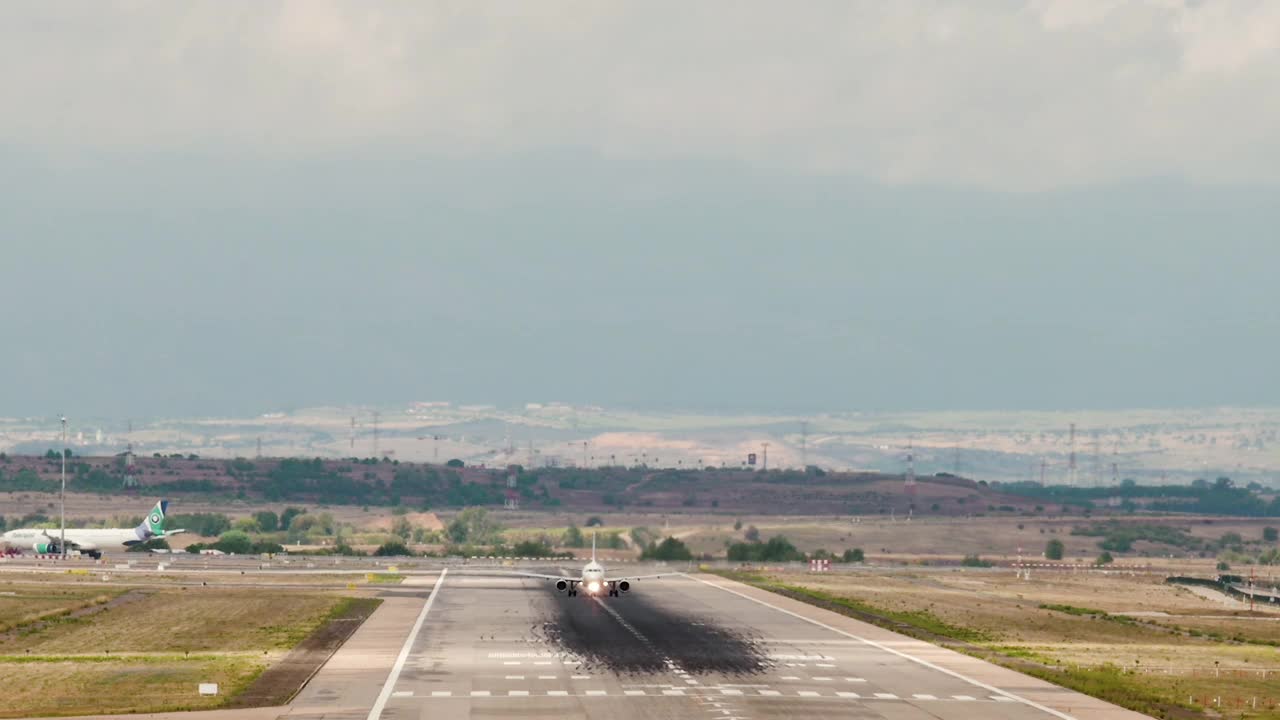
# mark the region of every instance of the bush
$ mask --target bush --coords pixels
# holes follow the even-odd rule
[[[228,554],[251,554],[254,550],[254,544],[248,534],[242,531],[236,530],[224,532],[215,543],[208,546]]]
[[[728,549],[727,560],[741,562],[783,562],[805,560],[805,555],[796,549],[784,536],[775,536],[765,543],[755,542],[744,542],[732,544]]]
[[[511,554],[518,557],[555,557],[556,555],[550,545],[544,542],[529,540],[517,543],[512,549]]]
[[[461,468],[465,467],[465,463],[462,460],[454,458],[456,459],[451,459],[446,462],[446,466],[452,468]]]
[[[993,563],[983,560],[978,554],[971,554],[964,557],[961,562],[961,566],[966,567],[991,567]]]
[[[563,547],[577,548],[581,548],[585,546],[585,540],[580,529],[573,525],[570,525],[565,532],[561,540]]]
[[[756,526],[752,525],[748,527],[744,533],[744,538],[749,542],[760,542],[760,532]]]
[[[154,538],[148,541],[131,545],[127,548],[126,552],[147,552],[158,549],[169,550],[170,546],[164,538]]]
[[[1095,564],[1100,565],[1104,565],[1112,563],[1115,560],[1109,552],[1103,551],[1098,557],[1095,562]]]
[[[380,557],[389,557],[412,556],[412,552],[409,549],[403,542],[396,540],[386,541],[374,551],[373,555]]]
[[[1050,540],[1046,543],[1045,554],[1046,559],[1053,560],[1062,560],[1065,553],[1065,548],[1064,543],[1060,540],[1055,538]]]
[[[591,516],[586,520],[585,525],[587,527],[600,527],[604,525],[604,521],[598,516]]]
[[[841,558],[842,562],[849,563],[861,563],[865,561],[865,556],[863,550],[860,548],[846,549]]]
[[[642,552],[641,560],[649,560],[676,561],[693,559],[692,553],[682,541],[672,537],[667,537],[660,543],[652,543]]]
[[[1280,537],[1280,531],[1278,531],[1276,527],[1272,527],[1268,526],[1263,528],[1262,539],[1267,542],[1276,542]]]

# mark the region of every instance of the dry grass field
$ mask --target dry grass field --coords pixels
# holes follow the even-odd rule
[[[111,712],[143,712],[176,709],[217,707],[255,679],[259,674],[324,622],[342,601],[341,596],[287,588],[257,589],[219,587],[215,579],[206,588],[158,585],[104,586],[79,575],[5,575],[0,584],[0,652],[0,717]],[[201,682],[217,682],[222,690],[218,697],[200,697],[195,690]]]
[[[890,625],[1100,696],[1159,717],[1200,717],[1209,712],[1229,711],[1229,717],[1280,718],[1280,610],[1259,608],[1251,613],[1247,606],[1165,583],[1163,574],[1132,571],[1032,572],[1030,579],[1021,578],[1008,569],[862,570],[826,573],[772,571],[755,574],[754,580],[778,589],[807,592],[811,601],[845,603],[845,607],[881,616]]]

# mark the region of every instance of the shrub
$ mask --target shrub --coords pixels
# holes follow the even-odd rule
[[[1055,538],[1048,541],[1045,548],[1045,557],[1050,560],[1062,560],[1065,553],[1065,548],[1064,543],[1060,540]]]
[[[1280,531],[1275,527],[1268,526],[1263,528],[1262,537],[1264,541],[1271,542],[1276,542],[1280,537]]]
[[[673,537],[667,537],[660,543],[652,543],[642,552],[641,560],[660,560],[667,561],[692,560],[692,553],[683,542]]]
[[[847,549],[843,554],[841,560],[847,563],[861,563],[865,561],[864,551],[860,548],[854,548],[852,549]]]
[[[396,540],[392,540],[384,543],[377,548],[374,552],[374,556],[384,557],[407,556],[411,556],[412,552],[409,549],[403,542]]]

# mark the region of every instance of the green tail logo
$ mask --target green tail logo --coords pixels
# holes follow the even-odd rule
[[[165,534],[164,526],[165,520],[165,514],[168,504],[167,500],[159,500],[142,524],[138,529],[144,531],[148,537],[159,537]]]

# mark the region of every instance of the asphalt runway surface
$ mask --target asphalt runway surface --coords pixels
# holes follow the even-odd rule
[[[859,718],[974,718],[1013,719],[1063,717],[996,689],[904,656],[886,647],[841,634],[765,604],[687,577],[636,582],[631,593],[615,598],[565,597],[542,580],[468,574],[453,570],[438,584],[389,686],[368,716],[371,720],[415,720],[433,718],[709,718],[713,720]]]

